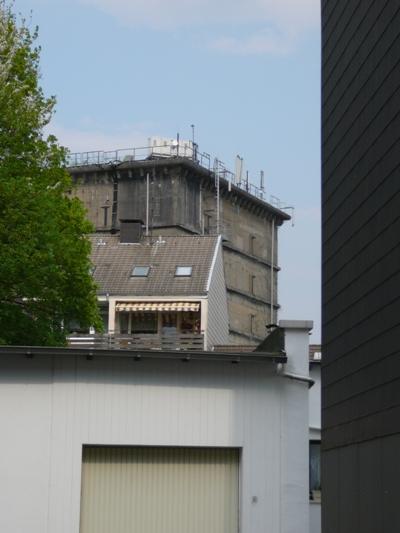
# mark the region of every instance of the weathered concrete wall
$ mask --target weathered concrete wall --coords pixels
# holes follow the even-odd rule
[[[193,231],[200,232],[199,219],[199,185],[187,177],[178,165],[177,167],[149,169],[149,222],[151,226],[166,226],[185,225]],[[88,212],[89,219],[94,223],[96,230],[111,229],[113,194],[113,176],[110,170],[109,172],[92,172],[73,175],[77,184],[74,192],[83,202]],[[119,219],[136,219],[146,221],[147,180],[147,173],[141,169],[116,171],[118,182],[118,193],[116,211],[116,227],[119,227]],[[104,206],[109,206],[107,223],[104,225]]]
[[[239,331],[250,338],[261,339],[266,336],[266,324],[271,323],[271,268],[249,256],[245,256],[225,247],[224,254],[225,275],[227,287],[238,292],[228,292],[228,304],[231,330]],[[274,275],[274,306],[272,323],[277,321],[277,271]],[[251,315],[255,316],[251,320]]]
[[[113,192],[113,186],[111,178],[108,174],[100,172],[96,173],[94,172],[77,177],[76,186],[73,192],[83,203],[87,211],[88,217],[94,225],[97,230],[111,230],[111,223]],[[105,209],[107,213],[106,216],[107,220],[105,220]]]
[[[232,332],[230,341],[236,343],[240,337],[243,344],[254,338],[265,338],[265,324],[270,323],[272,239],[274,239],[274,252],[273,265],[277,265],[278,253],[277,224],[273,226],[271,213],[262,209],[249,199],[243,200],[233,192],[224,191],[220,199],[220,231],[225,241],[223,256],[226,286],[237,291],[234,296],[228,291],[228,302],[229,322]],[[126,218],[146,220],[146,177],[149,172],[149,219],[152,235],[177,235],[189,232],[200,233],[217,233],[216,191],[210,186],[205,186],[204,175],[181,164],[159,163],[152,165],[147,161],[147,167],[134,166],[116,171],[118,180],[117,228],[120,218]],[[75,192],[84,203],[97,230],[110,230],[112,221],[113,179],[111,170],[107,172],[73,173],[78,185]],[[277,269],[274,273],[273,303],[277,306],[277,280],[278,274]],[[273,323],[277,318],[275,308]]]
[[[270,307],[263,304],[256,303],[242,296],[232,292],[228,292],[229,323],[231,331],[231,338],[234,339],[240,334],[244,336],[243,341],[239,344],[247,344],[251,343],[258,344],[260,340],[264,339],[267,334],[266,325],[270,323],[269,317]],[[274,318],[276,321],[276,312]]]
[[[271,262],[272,222],[260,214],[253,213],[250,209],[240,205],[234,197],[229,195],[221,199],[221,230],[223,235],[235,246],[244,252]],[[216,206],[215,195],[209,191],[205,198],[206,208],[211,212],[216,210]],[[275,243],[274,263],[276,264],[277,260],[277,248]]]
[[[269,266],[256,261],[251,258],[235,252],[226,247],[224,249],[224,258],[226,282],[228,287],[233,287],[239,290],[250,294],[260,299],[270,302],[271,270]]]
[[[223,236],[228,242],[224,247],[224,258],[225,276],[227,287],[240,291],[241,295],[228,293],[228,301],[229,319],[231,331],[230,342],[237,344],[255,343],[266,335],[265,325],[271,322],[270,306],[271,296],[271,284],[272,234],[274,239],[274,259],[273,263],[276,267],[278,258],[277,227],[272,228],[272,221],[260,214],[253,213],[250,208],[243,207],[232,194],[221,198],[220,208],[221,232]],[[216,200],[214,191],[204,190],[202,195],[204,226],[206,231],[216,232]],[[273,304],[277,304],[278,271],[274,271],[274,289]],[[277,321],[277,312],[274,307],[273,322]],[[252,298],[262,300],[256,303]],[[233,245],[231,250],[228,245]]]

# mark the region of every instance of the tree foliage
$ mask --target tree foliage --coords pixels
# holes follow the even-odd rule
[[[93,325],[101,329],[96,297],[96,289],[90,273],[90,244],[87,236],[92,230],[80,201],[69,194],[73,185],[66,169],[66,150],[59,146],[54,136],[45,136],[43,129],[50,121],[55,105],[54,97],[46,98],[40,85],[39,63],[40,49],[36,44],[37,30],[31,31],[23,20],[18,21],[6,0],[0,0],[0,343],[27,345],[65,345],[65,331],[63,325],[75,319],[83,326]]]

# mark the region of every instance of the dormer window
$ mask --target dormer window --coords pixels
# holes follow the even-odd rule
[[[175,277],[190,277],[192,274],[192,266],[177,266],[176,269],[175,273]]]
[[[150,267],[148,266],[136,266],[132,269],[131,276],[132,277],[148,277],[150,271]]]

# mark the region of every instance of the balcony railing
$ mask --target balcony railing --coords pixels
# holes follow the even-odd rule
[[[164,335],[152,334],[96,334],[92,335],[88,334],[84,334],[72,335],[68,337],[68,342],[71,347],[77,348],[81,347],[99,349],[118,349],[141,350],[160,350],[171,351],[175,350],[200,351],[204,350],[204,334],[187,333],[189,334]]]

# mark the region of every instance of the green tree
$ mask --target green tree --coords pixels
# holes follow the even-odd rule
[[[23,20],[18,21],[8,1],[0,0],[0,343],[26,345],[63,345],[67,341],[63,325],[75,319],[84,327],[92,325],[101,330],[96,297],[96,289],[90,273],[90,245],[87,234],[93,231],[80,201],[71,196],[72,183],[66,168],[66,150],[59,146],[54,136],[44,136],[43,128],[50,122],[55,103],[54,97],[46,98],[40,85],[39,61],[40,49],[36,44],[37,30],[31,31]]]

